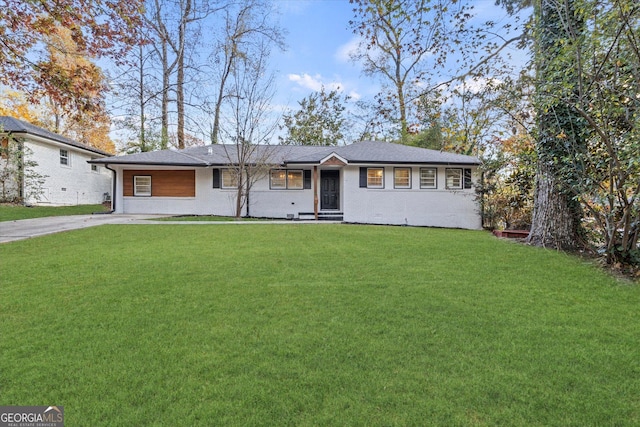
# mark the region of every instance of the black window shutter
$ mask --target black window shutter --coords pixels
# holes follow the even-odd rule
[[[220,188],[220,169],[213,169],[213,188]]]
[[[365,167],[360,167],[360,172],[359,187],[362,188],[366,188],[367,186],[367,168]]]
[[[464,184],[464,189],[468,189],[472,188],[472,181],[471,176],[472,178],[472,173],[471,169],[464,169],[464,180],[463,178]]]
[[[304,170],[304,189],[311,189],[312,187],[311,182],[312,184],[311,172],[313,171],[309,170]]]

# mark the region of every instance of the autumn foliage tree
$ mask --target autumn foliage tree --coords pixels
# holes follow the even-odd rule
[[[55,2],[40,1],[0,0],[0,84],[27,94],[30,103],[39,104],[44,98],[54,110],[54,118],[44,125],[49,128],[70,137],[108,151],[114,151],[113,143],[108,139],[109,120],[104,105],[105,80],[100,70],[92,61],[99,58],[110,58],[117,63],[126,57],[125,53],[139,42],[139,32],[144,0],[59,0]]]
[[[0,115],[5,116],[10,116],[33,124],[38,126],[42,126],[42,113],[39,108],[40,107],[29,102],[25,93],[13,90],[5,90],[0,95]]]
[[[43,78],[49,73],[48,95],[55,98],[62,104],[68,105],[77,103],[81,109],[85,104],[74,79],[59,78],[51,74],[56,69],[55,65],[48,67],[42,61],[47,55],[47,40],[58,33],[60,27],[68,29],[71,38],[78,50],[88,57],[97,58],[106,57],[118,61],[125,57],[124,53],[137,43],[144,0],[59,0],[55,2],[14,0],[0,0],[0,84],[29,93],[34,101],[40,94],[33,90],[40,86]]]
[[[100,68],[96,65],[79,50],[72,37],[72,32],[68,29],[59,26],[55,31],[47,37],[47,57],[38,62],[39,73],[35,79],[50,116],[41,119],[50,130],[81,142],[109,152],[115,152],[115,147],[109,136],[111,122],[105,106],[104,98],[108,88],[105,77]],[[57,93],[56,89],[61,83],[71,85],[75,93],[73,102],[69,103]]]

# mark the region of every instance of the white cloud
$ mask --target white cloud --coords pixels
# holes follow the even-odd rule
[[[340,62],[347,63],[351,61],[351,54],[356,51],[359,45],[360,41],[360,37],[354,37],[346,43],[338,47],[338,48],[334,55],[335,59]]]
[[[289,80],[295,83],[304,88],[309,89],[315,91],[319,91],[323,84],[321,80],[321,76],[318,74],[312,76],[306,73],[300,74],[289,74],[288,76]]]
[[[357,92],[354,90],[353,90],[349,92],[349,96],[353,101],[357,101],[361,99],[361,95]]]
[[[316,74],[312,76],[306,73],[302,74],[289,74],[288,79],[301,87],[315,91],[320,91],[323,86],[329,91],[336,90],[340,92],[344,91],[344,84],[335,81],[325,82],[320,74]]]
[[[486,87],[491,86],[495,86],[501,83],[501,81],[497,79],[492,78],[476,77],[478,78],[468,79],[454,87],[455,89],[462,92],[470,92],[476,94],[482,92]]]

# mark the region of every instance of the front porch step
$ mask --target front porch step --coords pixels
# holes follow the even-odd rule
[[[343,220],[343,212],[333,211],[327,212],[318,212],[318,220],[322,220],[341,221]],[[298,220],[314,220],[316,215],[312,212],[298,212]]]

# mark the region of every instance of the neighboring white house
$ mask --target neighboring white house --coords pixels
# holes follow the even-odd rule
[[[477,229],[481,229],[481,216],[474,188],[479,178],[477,170],[480,163],[476,157],[376,141],[366,141],[344,146],[329,147],[264,145],[256,146],[249,162],[252,173],[261,175],[249,192],[249,201],[242,214],[257,217],[300,219],[334,218],[353,223],[392,224]],[[116,213],[131,213],[189,215],[234,215],[237,192],[234,175],[239,168],[236,145],[210,145],[179,150],[165,150],[92,160],[91,164],[108,166],[117,172],[113,208]]]
[[[24,204],[41,205],[62,205],[95,204],[101,203],[110,197],[112,190],[113,173],[102,165],[88,163],[88,161],[111,156],[107,152],[79,143],[21,120],[6,116],[0,116],[0,140],[2,144],[0,167],[0,174],[9,168],[15,167],[8,155],[9,150],[19,150],[28,160],[36,163],[32,171],[43,178],[41,184],[35,184],[24,175],[30,171],[19,171],[10,175],[4,174],[5,180],[2,182],[6,199],[9,192],[13,192],[13,200],[22,200]]]

